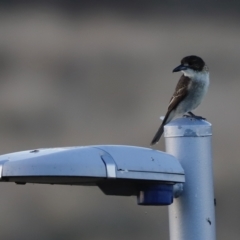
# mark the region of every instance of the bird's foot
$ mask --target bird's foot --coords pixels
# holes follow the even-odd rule
[[[193,112],[188,112],[188,114],[185,114],[182,116],[187,117],[194,118],[200,120],[205,120],[207,119],[201,116],[198,116],[192,113]]]

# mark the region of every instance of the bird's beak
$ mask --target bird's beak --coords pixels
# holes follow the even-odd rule
[[[173,72],[178,72],[184,70],[185,70],[189,67],[183,65],[179,65],[179,66],[173,69]]]

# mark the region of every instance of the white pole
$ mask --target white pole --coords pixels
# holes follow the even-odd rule
[[[174,200],[173,204],[169,206],[170,240],[216,240],[215,219],[214,192],[213,185],[212,152],[211,139],[212,131],[211,124],[206,121],[189,118],[180,118],[171,122],[165,126],[165,134],[166,151],[178,158],[185,172],[186,181],[184,184],[183,194],[178,198]]]

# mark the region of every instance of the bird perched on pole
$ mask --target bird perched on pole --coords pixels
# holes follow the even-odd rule
[[[162,123],[154,137],[151,143],[151,145],[157,144],[164,130],[164,126],[168,123],[174,118],[185,114],[189,114],[188,116],[199,119],[205,119],[202,117],[194,115],[191,111],[197,108],[202,101],[204,97],[207,92],[209,85],[209,70],[206,64],[201,58],[197,56],[192,55],[183,58],[180,65],[172,70],[173,72],[177,72],[181,71],[183,74],[180,78],[176,87],[173,95],[170,101],[167,112],[162,122]]]

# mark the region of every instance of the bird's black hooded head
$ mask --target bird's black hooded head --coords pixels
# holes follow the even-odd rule
[[[188,69],[191,69],[198,72],[202,71],[205,65],[205,63],[200,57],[193,55],[185,57],[181,60],[181,65],[177,67],[172,71],[175,72],[176,72]]]

